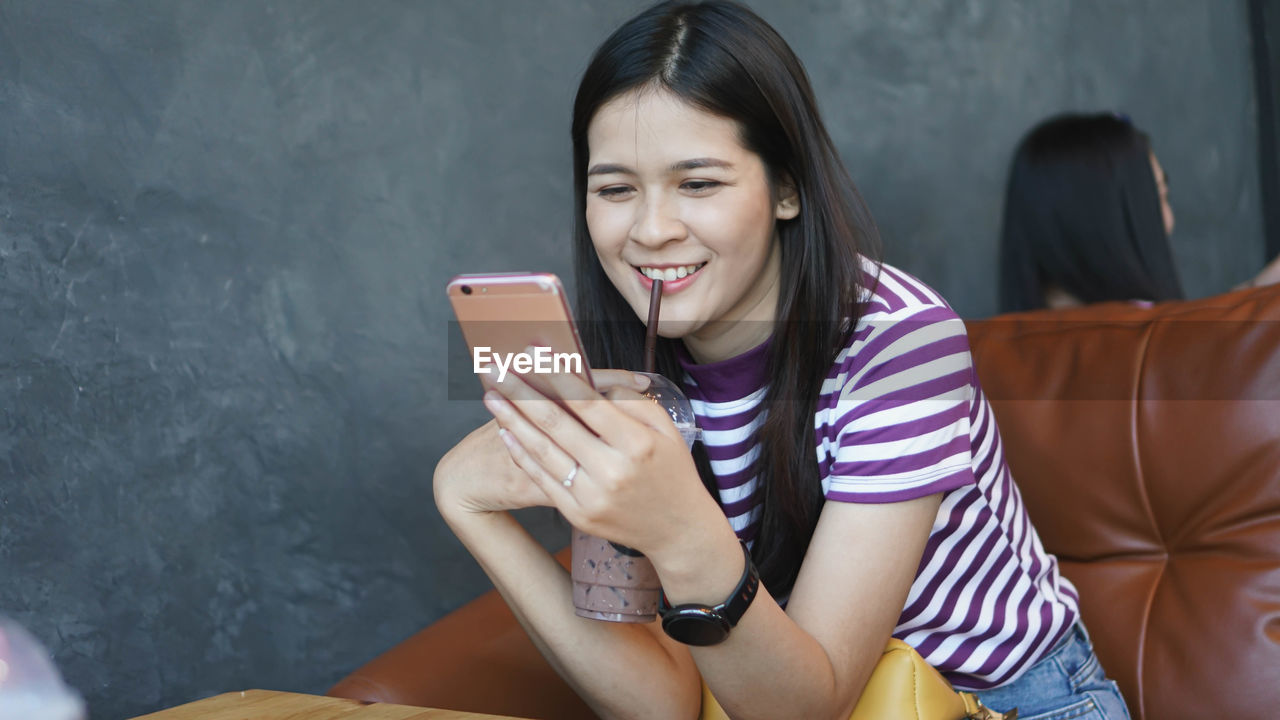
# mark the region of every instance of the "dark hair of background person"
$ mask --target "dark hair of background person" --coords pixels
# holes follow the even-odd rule
[[[771,382],[764,401],[769,412],[760,430],[761,449],[757,469],[762,487],[762,518],[752,554],[769,589],[780,596],[790,590],[816,524],[822,503],[821,481],[813,447],[813,417],[822,382],[854,324],[864,283],[859,254],[872,257],[880,242],[877,229],[821,121],[805,69],[782,38],[754,12],[733,2],[666,3],[654,6],[620,27],[600,46],[584,74],[574,104],[572,130],[575,194],[574,256],[579,312],[585,349],[595,367],[639,368],[645,327],[607,277],[596,256],[585,219],[589,124],[602,105],[626,92],[644,88],[667,90],[694,106],[737,123],[744,146],[762,157],[775,195],[780,182],[793,182],[801,204],[797,218],[777,224],[781,250],[781,288],[776,322],[766,364]],[[659,338],[657,371],[675,380],[682,378],[674,342]],[[693,452],[704,483],[715,498],[715,479],[704,449],[699,444]]]
[[[1007,184],[999,260],[1001,313],[1046,308],[1045,292],[1055,287],[1086,303],[1140,299],[1158,301],[1184,298],[1162,217],[1161,204],[1150,158],[1151,148],[1148,136],[1126,119],[1111,113],[1058,115],[1037,125],[1020,141],[1014,156]]]

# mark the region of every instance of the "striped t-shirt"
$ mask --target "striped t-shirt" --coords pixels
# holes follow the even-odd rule
[[[960,689],[983,690],[1012,681],[1048,651],[1078,616],[1077,590],[1059,574],[1056,559],[1045,551],[1030,522],[1003,455],[999,433],[973,367],[964,324],[937,293],[913,277],[890,266],[865,264],[866,304],[849,343],[827,373],[815,413],[815,449],[827,501],[870,503],[897,502],[940,492],[944,496],[915,579],[893,635],[911,645]],[[766,343],[737,357],[700,366],[683,356],[686,384],[718,485],[721,505],[738,536],[750,543],[758,531],[759,513],[755,464],[761,450],[755,436],[764,416]]]

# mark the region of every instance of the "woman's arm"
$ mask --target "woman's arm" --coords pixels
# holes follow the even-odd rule
[[[481,565],[538,648],[564,678],[603,718],[695,718],[700,704],[699,676],[687,649],[663,635],[657,623],[642,625],[606,623],[575,616],[569,574],[505,510],[551,503],[545,494],[512,460],[498,435],[496,423],[491,422],[468,435],[438,463],[434,480],[435,500],[446,522]]]
[[[763,588],[724,644],[692,650],[695,662],[720,704],[735,718],[803,717],[845,719],[852,711],[902,611],[940,503],[940,494],[889,504],[826,503],[785,612]],[[741,570],[741,553],[733,536],[719,543],[715,554],[688,554],[678,572],[673,568],[680,560],[662,560],[659,571],[671,602],[719,603],[732,591]],[[726,582],[722,567],[732,568],[733,578]]]
[[[687,650],[661,634],[658,624],[607,623],[575,616],[569,573],[506,512],[496,512],[466,517],[446,517],[446,521],[481,565],[537,647],[572,688],[603,718],[696,718],[701,703],[698,673]]]
[[[795,585],[787,614],[763,588],[726,643],[690,651],[717,700],[736,718],[847,718],[901,613],[941,500],[936,494],[910,501],[885,504],[827,503]],[[609,401],[569,401],[575,418],[516,379],[500,389],[504,398],[491,396],[485,401],[513,440],[511,455],[576,527],[639,549],[652,559],[671,603],[719,604],[733,591],[743,571],[743,555],[728,521],[698,479],[685,445],[662,408],[625,391],[612,391]],[[583,665],[581,669],[605,690],[617,682],[617,667]],[[571,489],[559,483],[576,462],[581,468]],[[588,695],[589,702],[601,703],[601,695]],[[602,633],[592,641],[614,642]],[[552,621],[531,619],[533,627]],[[582,396],[566,390],[564,397]]]

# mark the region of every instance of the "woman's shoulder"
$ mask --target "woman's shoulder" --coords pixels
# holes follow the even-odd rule
[[[891,265],[864,260],[864,291],[858,319],[830,370],[828,379],[841,386],[856,378],[867,381],[887,373],[896,373],[918,365],[947,359],[968,364],[968,340],[965,324],[940,294],[918,278]]]
[[[909,316],[915,312],[941,308],[954,316],[954,312],[942,295],[916,276],[889,264],[862,257],[863,279],[861,311],[863,317],[896,316]]]

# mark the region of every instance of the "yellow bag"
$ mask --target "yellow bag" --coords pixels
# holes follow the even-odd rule
[[[872,673],[850,718],[856,720],[1016,720],[1016,709],[1002,715],[983,706],[975,695],[954,690],[944,677],[911,647],[898,639],[891,638]],[[729,720],[728,716],[718,703],[704,683],[701,720]]]

